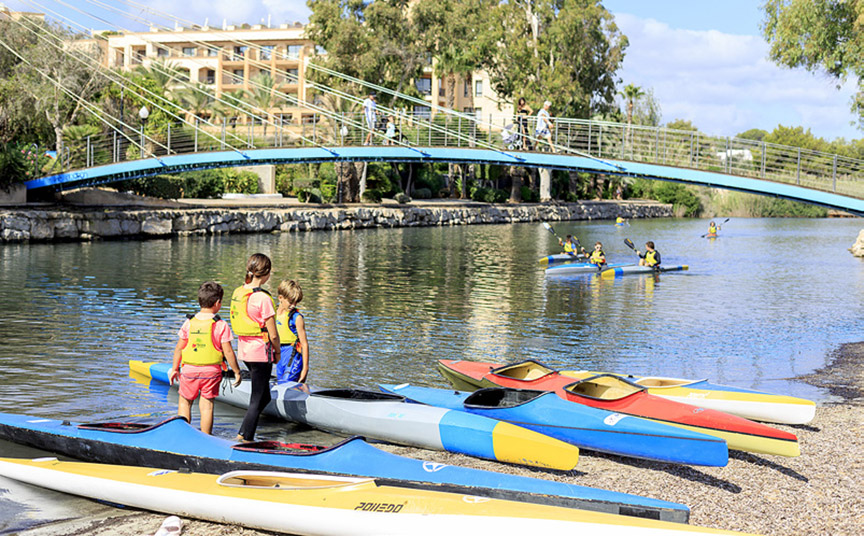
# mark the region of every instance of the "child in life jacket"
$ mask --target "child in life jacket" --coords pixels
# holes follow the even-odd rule
[[[213,399],[218,396],[222,377],[222,362],[226,359],[234,374],[235,379],[234,386],[238,386],[241,381],[240,370],[231,343],[232,335],[227,323],[218,316],[224,292],[220,284],[208,280],[200,286],[198,292],[198,301],[201,308],[197,314],[189,316],[178,332],[178,342],[174,351],[172,368],[169,374],[169,381],[171,385],[179,376],[179,393],[178,414],[191,423],[191,406],[200,395],[199,408],[202,432],[212,434],[213,416]]]
[[[643,254],[636,250],[640,258],[639,265],[642,266],[655,267],[660,265],[661,261],[661,257],[659,252],[655,250],[655,246],[652,240],[645,243],[647,251]]]
[[[281,345],[281,359],[277,365],[276,370],[277,383],[290,382],[305,382],[308,374],[309,364],[309,350],[305,327],[305,319],[296,306],[302,301],[303,295],[301,287],[294,280],[286,280],[281,282],[278,288],[278,299],[279,303],[276,315],[276,323]]]
[[[559,240],[559,244],[563,247],[565,253],[574,256],[587,256],[585,249],[580,246],[575,238],[571,235],[567,235],[564,241]],[[579,253],[581,248],[581,254]]]
[[[596,242],[594,247],[594,251],[590,254],[588,261],[589,263],[601,266],[606,264],[606,259],[605,254],[602,249],[603,247],[601,242]]]

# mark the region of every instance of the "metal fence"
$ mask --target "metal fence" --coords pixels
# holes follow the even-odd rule
[[[389,117],[394,123],[393,135],[388,137],[384,116],[375,125],[372,143],[419,147],[469,147],[492,148],[504,152],[554,150],[589,155],[595,158],[656,164],[782,182],[864,199],[864,161],[800,148],[729,137],[709,136],[698,132],[566,118],[553,118],[551,137],[554,147],[535,135],[535,116],[520,120],[510,115],[475,116],[468,114],[419,114],[392,112]],[[114,131],[81,139],[66,140],[59,164],[51,172],[67,171],[146,157],[219,150],[308,146],[336,147],[362,145],[369,131],[362,113],[317,112],[304,115],[299,123],[282,124],[272,117],[270,122],[233,120],[214,125],[197,122],[193,125],[175,124],[156,130],[151,127],[137,131]]]

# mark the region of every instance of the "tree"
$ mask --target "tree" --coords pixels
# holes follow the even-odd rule
[[[851,73],[857,80],[858,92],[852,101],[851,110],[858,115],[859,128],[864,129],[864,34],[861,29],[864,18],[864,2],[857,0],[767,0],[764,5],[765,17],[762,28],[763,34],[770,46],[769,54],[772,60],[781,65],[792,68],[802,67],[812,72],[823,72],[837,80],[838,88]]]
[[[177,97],[184,109],[197,118],[202,118],[210,111],[213,100],[213,96],[207,86],[199,82],[195,83],[177,91]]]
[[[768,132],[764,130],[756,128],[753,128],[738,134],[735,137],[740,139],[751,140],[759,142],[763,141],[768,134]]]
[[[251,79],[252,84],[247,93],[247,103],[256,109],[252,112],[256,115],[264,114],[263,121],[263,134],[266,139],[268,122],[271,122],[269,111],[274,105],[275,99],[275,81],[269,72],[263,71]]]
[[[143,65],[138,66],[133,70],[143,77],[152,81],[152,90],[159,95],[168,98],[172,97],[172,86],[176,86],[181,74],[179,69],[175,63],[162,59],[158,59],[147,66]]]
[[[636,101],[645,95],[645,93],[642,88],[631,83],[624,87],[620,94],[625,100],[627,124],[629,125],[632,123],[634,106]]]

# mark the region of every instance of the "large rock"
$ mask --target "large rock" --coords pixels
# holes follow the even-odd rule
[[[849,250],[854,256],[859,257],[864,257],[864,230],[861,230],[858,235],[855,242]]]

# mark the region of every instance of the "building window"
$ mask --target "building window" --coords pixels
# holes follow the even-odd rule
[[[302,45],[287,45],[286,50],[286,59],[294,60],[299,59],[302,49]]]
[[[263,46],[260,52],[260,60],[270,61],[273,56],[273,52],[276,46],[271,45]]]
[[[446,89],[445,84],[443,79],[439,78],[438,81],[438,91],[439,97],[446,97]]]
[[[477,97],[481,97],[483,93],[483,84],[482,80],[478,80],[474,81],[474,96]]]
[[[413,108],[413,112],[415,116],[429,119],[431,116],[431,107],[427,106],[419,105],[415,105]]]
[[[471,96],[471,80],[465,80],[463,86],[463,96],[467,98]]]
[[[166,58],[170,56],[170,49],[161,46],[157,48],[157,57],[162,58]]]
[[[426,95],[431,94],[431,78],[420,78],[415,81],[416,88],[421,94]]]
[[[233,72],[233,83],[243,83],[244,77],[244,69],[234,69]]]
[[[183,56],[189,57],[193,57],[197,55],[197,48],[195,47],[183,47],[182,50]]]
[[[247,50],[247,46],[234,46],[234,54],[233,61],[241,61],[246,54]]]
[[[215,70],[209,69],[206,71],[205,82],[207,84],[214,84],[215,82]]]
[[[277,114],[277,120],[279,124],[283,125],[287,125],[291,123],[293,116],[293,114],[289,113],[279,113],[281,114]]]
[[[209,57],[216,57],[219,55],[220,49],[217,47],[208,47],[207,50],[206,55]]]
[[[482,108],[478,107],[464,107],[463,109],[463,113],[475,116],[476,119],[480,119],[482,115]]]
[[[287,82],[291,84],[295,84],[299,82],[299,69],[286,69],[287,77]]]

